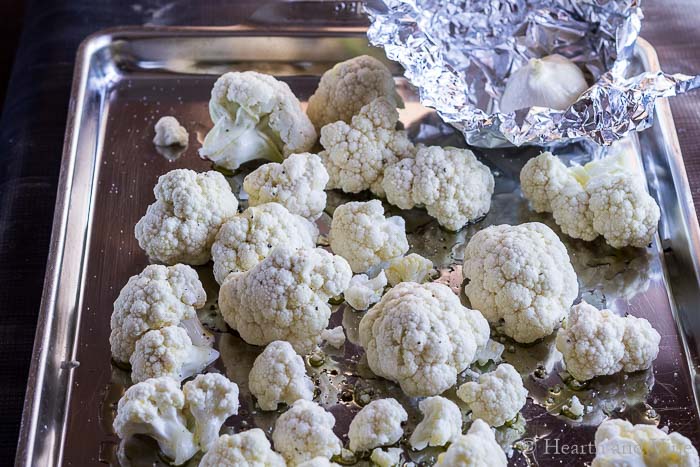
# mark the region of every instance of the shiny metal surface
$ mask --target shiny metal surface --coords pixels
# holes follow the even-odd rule
[[[140,271],[148,262],[133,237],[133,226],[153,199],[152,188],[159,175],[179,166],[204,171],[211,166],[197,157],[198,141],[210,126],[206,104],[213,81],[222,71],[252,69],[271,73],[283,78],[302,99],[311,95],[321,73],[336,62],[363,53],[381,54],[378,49],[369,49],[361,29],[274,30],[264,28],[114,30],[90,37],[81,48],[76,70],[49,264],[16,465],[97,465],[114,463],[117,439],[111,428],[114,406],[128,380],[128,374],[110,363],[108,339],[112,303],[129,276]],[[700,318],[696,313],[700,289],[700,235],[668,104],[661,101],[654,126],[639,135],[639,148],[650,189],[663,208],[659,237],[647,251],[631,250],[615,251],[598,242],[565,241],[581,282],[581,296],[590,302],[648,318],[662,335],[662,350],[652,372],[597,380],[587,387],[571,387],[561,380],[556,354],[551,353],[551,339],[528,348],[507,342],[504,358],[521,370],[532,397],[523,412],[527,428],[510,462],[514,465],[580,464],[593,458],[589,445],[597,423],[608,414],[667,426],[690,437],[697,445],[700,438],[696,397]],[[523,163],[538,150],[532,149],[479,151],[479,156],[495,172],[497,183],[491,212],[483,221],[455,234],[442,231],[419,210],[399,213],[407,219],[412,250],[430,256],[441,269],[441,280],[458,289],[462,281],[458,267],[463,246],[477,229],[496,223],[538,220],[553,225],[550,218],[532,213],[518,191],[517,176]],[[330,324],[345,324],[349,340],[345,348],[309,359],[309,369],[318,383],[320,401],[336,415],[338,433],[343,436],[363,394],[401,397],[409,412],[408,433],[417,420],[416,402],[403,397],[394,385],[371,376],[363,362],[354,332],[361,315],[341,305]],[[234,429],[257,425],[269,429],[276,415],[257,412],[246,389],[247,367],[260,349],[243,344],[235,334],[218,335],[222,358],[218,366],[241,386],[241,413],[230,421]],[[460,135],[437,120],[433,112],[420,106],[410,86],[399,79],[399,89],[408,103],[401,120],[415,139],[436,144],[463,144]],[[151,144],[153,123],[163,114],[175,114],[191,133],[190,147],[175,161],[160,155]],[[580,423],[558,415],[574,390],[592,409]],[[155,453],[152,443],[138,442],[128,453],[135,452],[134,465],[152,465]],[[653,49],[643,41],[639,42],[638,67],[654,71],[658,66]],[[586,154],[578,146],[562,149],[566,158],[584,159]],[[436,452],[411,455],[412,459],[429,463]],[[347,198],[336,193],[329,197],[331,207]],[[215,308],[216,289],[209,283],[210,305]],[[205,282],[211,282],[207,266],[199,269]],[[509,437],[516,430],[501,430],[498,436]]]

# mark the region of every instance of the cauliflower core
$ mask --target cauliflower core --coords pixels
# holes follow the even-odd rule
[[[387,284],[387,279],[383,270],[375,278],[371,279],[365,274],[354,275],[349,286],[346,290],[344,296],[347,303],[356,310],[366,310],[372,305],[380,300],[385,288]]]
[[[435,396],[424,399],[419,403],[419,407],[423,415],[423,419],[416,427],[409,440],[411,447],[416,450],[421,450],[429,446],[443,446],[456,440],[462,433],[462,415],[458,406],[450,400],[440,396]]]
[[[195,379],[186,383],[183,387],[187,408],[194,419],[195,425],[195,436],[203,452],[207,452],[217,440],[222,426],[229,417],[238,413],[239,403],[239,393],[238,386],[223,375],[216,373],[209,373],[198,375]]]
[[[362,318],[359,328],[361,345],[366,351],[369,366],[375,374],[397,382],[408,396],[426,396],[437,395],[456,384],[456,376],[473,362],[479,349],[487,343],[489,336],[489,325],[480,313],[462,306],[459,299],[448,286],[436,283],[420,284],[404,282],[389,290],[380,301]]]
[[[152,260],[168,264],[183,263],[195,265],[206,264],[210,259],[210,249],[219,228],[237,213],[238,202],[223,175],[213,171],[199,173],[186,169],[176,169],[160,177],[154,189],[156,202],[150,205],[145,214],[135,226],[135,235],[140,247],[145,251]]]
[[[286,463],[282,457],[271,449],[270,443],[261,429],[256,428],[232,435],[222,435],[204,456],[200,462],[199,467],[286,467]]]
[[[404,433],[401,424],[407,421],[408,417],[407,413],[399,403],[394,398],[387,398],[373,401],[361,409],[355,416],[350,424],[348,433],[350,450],[355,452],[368,451],[374,448],[393,444],[397,442]]]
[[[461,436],[451,444],[447,451],[439,455],[436,465],[436,467],[481,467],[485,466],[494,467],[506,467],[508,464],[505,453],[497,442],[494,433],[484,421],[477,419],[473,423],[466,435]]]
[[[153,142],[156,146],[170,146],[174,145],[183,146],[188,146],[189,135],[187,131],[178,121],[175,117],[169,116],[164,116],[159,119],[155,126],[155,134]]]
[[[402,282],[409,282],[424,283],[430,278],[430,274],[433,269],[433,262],[415,253],[389,260],[389,266],[385,269],[386,276],[390,285],[394,286]]]
[[[497,327],[506,335],[521,343],[529,343],[550,335],[559,324],[578,293],[577,277],[571,264],[566,249],[557,236],[550,228],[540,223],[527,223],[516,226],[505,225],[491,226],[475,234],[467,245],[464,255],[463,275],[469,281],[464,290],[472,306],[483,314],[490,323]]]

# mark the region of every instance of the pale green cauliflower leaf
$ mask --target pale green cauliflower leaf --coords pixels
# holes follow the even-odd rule
[[[368,451],[374,448],[393,444],[397,442],[403,434],[402,423],[407,422],[408,414],[398,401],[392,398],[374,400],[361,409],[355,416],[350,424],[348,434],[350,450],[357,452]]]
[[[239,390],[237,385],[221,374],[215,373],[209,373],[198,375],[195,379],[186,383],[183,387],[187,409],[194,419],[195,425],[195,437],[202,451],[207,452],[217,440],[222,426],[228,418],[238,413],[239,403]]]
[[[423,257],[414,253],[405,256],[394,258],[389,261],[388,267],[384,270],[390,286],[394,286],[402,282],[408,282],[425,283],[430,277],[430,275],[434,268],[433,262],[429,259]]]
[[[488,425],[484,421],[477,419],[473,423],[466,435],[462,435],[454,442],[450,446],[447,451],[439,455],[437,462],[435,467],[506,467],[508,464],[505,453],[496,441],[494,433]]]
[[[261,429],[255,428],[232,435],[225,434],[218,438],[209,451],[205,454],[200,462],[199,467],[286,467],[286,463],[282,456],[272,450],[270,443]]]
[[[377,276],[371,279],[365,274],[360,274],[353,276],[347,289],[344,294],[346,302],[355,310],[366,310],[372,305],[380,300],[385,288],[387,284],[386,274],[382,270]]]
[[[462,435],[462,415],[458,406],[453,402],[446,398],[439,396],[433,396],[420,401],[419,408],[423,415],[423,419],[416,427],[409,440],[411,447],[415,450],[422,450],[429,446],[443,446],[454,441]]]

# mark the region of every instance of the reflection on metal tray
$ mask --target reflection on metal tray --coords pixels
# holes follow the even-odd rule
[[[23,421],[17,465],[95,465],[115,462],[116,437],[111,427],[115,405],[129,379],[127,373],[111,365],[108,338],[112,303],[129,276],[137,273],[149,262],[134,240],[133,226],[153,199],[152,188],[158,176],[174,168],[210,169],[209,164],[197,157],[198,141],[210,125],[206,109],[210,88],[217,75],[228,70],[255,70],[272,73],[287,81],[299,98],[306,99],[314,90],[321,73],[339,61],[364,53],[382,54],[368,46],[362,29],[277,30],[263,29],[188,29],[131,29],[110,31],[92,36],[82,46],[77,62],[50,256]],[[700,236],[669,108],[661,102],[654,127],[639,135],[640,156],[649,184],[663,211],[659,236],[647,251],[612,249],[599,242],[565,241],[581,282],[581,297],[595,304],[648,318],[662,335],[661,352],[652,372],[600,379],[584,387],[573,387],[561,380],[551,338],[530,347],[506,341],[505,360],[519,368],[532,395],[520,421],[498,432],[502,441],[520,438],[510,460],[513,465],[555,465],[590,461],[594,427],[608,414],[666,426],[700,442],[695,391],[700,314],[694,313],[700,291],[698,283]],[[518,172],[526,160],[538,151],[532,148],[479,152],[479,157],[493,169],[497,182],[491,212],[482,221],[457,233],[445,232],[418,210],[406,213],[412,250],[432,258],[440,269],[440,279],[459,291],[461,250],[474,232],[490,224],[540,220],[556,228],[548,217],[532,213],[518,191]],[[416,403],[401,394],[397,386],[372,376],[362,358],[355,333],[361,314],[340,305],[330,323],[345,325],[349,340],[343,350],[328,349],[306,361],[318,385],[318,398],[337,418],[336,430],[343,438],[353,414],[365,398],[391,395],[400,399],[409,410],[408,434],[418,419]],[[232,430],[257,425],[269,430],[277,414],[257,412],[247,389],[247,369],[260,349],[244,344],[235,334],[222,333],[217,337],[222,356],[218,366],[241,386],[241,413],[230,421]],[[414,139],[441,145],[463,145],[461,137],[420,105],[408,82],[399,78],[397,82],[407,104],[400,117]],[[164,114],[175,114],[191,133],[190,147],[182,154],[159,154],[151,144],[153,123]],[[157,460],[154,444],[141,440],[127,446],[127,454],[135,455],[134,466]],[[591,410],[579,423],[559,414],[574,392]],[[637,67],[652,70],[659,67],[652,47],[640,40]],[[210,301],[203,315],[215,310],[216,291],[208,267],[198,268],[209,288]],[[416,453],[406,451],[406,459],[431,464],[438,450]],[[573,146],[561,151],[567,158],[586,159],[585,147]],[[330,193],[329,209],[348,198],[344,194]],[[327,215],[319,221],[327,226]]]

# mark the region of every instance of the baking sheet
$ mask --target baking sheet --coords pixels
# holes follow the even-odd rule
[[[381,54],[368,46],[362,30],[320,29],[314,31],[237,28],[233,29],[127,29],[96,34],[83,43],[77,63],[50,257],[16,465],[95,465],[115,463],[116,438],[111,427],[115,404],[128,381],[128,374],[110,364],[108,337],[112,303],[128,277],[141,271],[148,262],[133,236],[133,226],[153,200],[152,189],[158,176],[175,168],[210,169],[195,153],[210,124],[206,105],[211,87],[218,74],[230,70],[254,70],[271,73],[288,82],[300,99],[311,95],[321,73],[337,62],[362,53]],[[501,430],[500,437],[522,437],[511,459],[512,465],[578,463],[592,460],[591,444],[596,424],[609,414],[641,422],[659,422],[691,438],[696,446],[700,438],[695,391],[698,321],[698,256],[700,237],[671,117],[666,102],[657,107],[656,125],[639,136],[640,157],[652,192],[662,207],[660,234],[646,254],[633,250],[617,252],[602,244],[565,240],[581,282],[581,296],[590,302],[648,318],[662,336],[661,351],[652,371],[602,379],[574,392],[594,410],[580,423],[557,415],[574,391],[560,377],[550,351],[552,339],[528,348],[507,342],[504,358],[520,369],[532,397],[523,411],[527,431]],[[412,250],[431,257],[442,270],[441,280],[457,289],[461,282],[459,267],[448,267],[461,259],[461,249],[475,231],[491,224],[540,220],[555,228],[549,217],[531,213],[515,182],[520,168],[537,149],[480,151],[479,156],[495,173],[497,182],[491,212],[483,221],[456,234],[441,230],[418,210],[400,214],[408,219]],[[326,349],[321,366],[308,366],[321,388],[319,398],[337,418],[337,433],[343,436],[362,395],[400,397],[410,414],[407,434],[417,418],[416,402],[403,397],[394,385],[375,378],[368,372],[353,334],[361,315],[342,306],[332,316],[331,325],[344,324],[350,342],[341,350]],[[234,333],[218,336],[222,358],[218,364],[242,389],[241,412],[230,421],[233,429],[257,425],[270,428],[276,415],[257,412],[246,390],[247,367],[260,349],[244,344]],[[421,106],[407,82],[397,79],[407,105],[400,118],[414,137],[433,144],[460,145],[462,139]],[[176,161],[159,154],[151,144],[153,124],[161,115],[175,114],[191,133],[189,148]],[[139,441],[127,451],[136,454],[134,465],[150,465],[156,459],[153,443]],[[641,41],[638,67],[651,69],[657,66],[653,49]],[[412,455],[415,461],[430,463],[438,450]],[[566,149],[567,157],[583,160],[585,153],[579,146]],[[348,198],[334,192],[329,198],[329,209]],[[199,268],[201,275],[213,287],[207,268]],[[210,288],[211,306],[215,306],[216,288]]]

